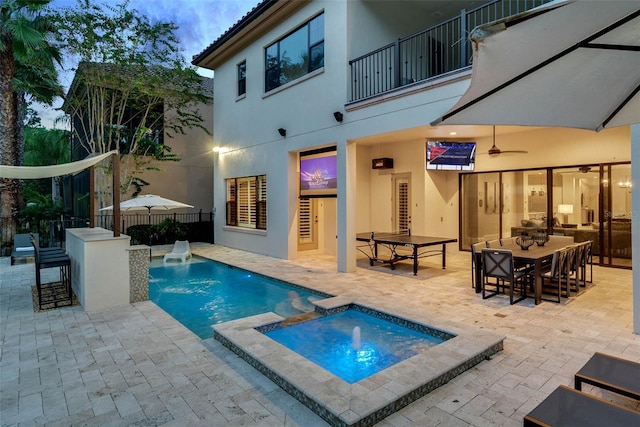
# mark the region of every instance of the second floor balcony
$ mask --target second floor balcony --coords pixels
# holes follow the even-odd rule
[[[472,61],[472,48],[468,36],[475,27],[490,22],[520,13],[550,2],[551,0],[494,0],[476,8],[468,10],[461,10],[458,16],[453,17],[437,25],[408,36],[396,40],[371,52],[349,61],[350,69],[350,102],[356,102],[378,96],[410,84],[427,80],[470,66]]]

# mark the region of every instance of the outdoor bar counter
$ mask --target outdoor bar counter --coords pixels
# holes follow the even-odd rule
[[[66,230],[66,248],[71,260],[72,280],[72,288],[77,297],[79,302],[86,311],[93,311],[128,304],[130,300],[130,289],[129,260],[130,236],[124,235],[115,238],[112,231],[101,228],[75,228]]]

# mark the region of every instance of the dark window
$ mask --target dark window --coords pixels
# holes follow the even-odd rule
[[[246,61],[241,62],[243,63],[238,64],[238,91],[237,95],[240,96],[245,94],[246,92]]]
[[[324,66],[324,14],[317,16],[289,34],[265,49],[265,91],[267,92],[307,74]]]

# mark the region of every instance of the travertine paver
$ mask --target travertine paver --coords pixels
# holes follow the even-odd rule
[[[60,425],[187,425],[322,426],[326,423],[213,339],[202,341],[149,301],[88,314],[80,306],[34,313],[29,288],[35,281],[33,264],[10,266],[9,258],[1,258],[0,269],[0,426],[45,424]],[[506,336],[504,350],[378,424],[382,426],[521,426],[523,416],[560,384],[572,385],[573,375],[595,351],[602,351],[640,362],[640,337],[632,333],[632,271],[594,267],[595,283],[585,293],[560,305],[548,302],[535,306],[529,300],[511,307],[504,297],[483,300],[470,288],[470,253],[448,252],[446,271],[439,269],[437,260],[422,263],[417,278],[412,275],[410,263],[401,263],[394,272],[385,267],[369,267],[367,259],[360,260],[357,273],[337,274],[333,257],[306,255],[295,261],[284,261],[218,246],[191,244],[194,253],[337,295],[353,296],[374,306],[380,304],[408,314],[425,313],[438,319],[447,319]],[[587,386],[585,390],[640,410],[639,404]],[[154,247],[154,256],[170,249]]]

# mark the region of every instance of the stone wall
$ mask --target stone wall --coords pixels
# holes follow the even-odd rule
[[[150,247],[145,245],[138,245],[128,248],[129,254],[130,286],[130,303],[145,301],[149,299],[149,265],[150,261],[149,256]]]

